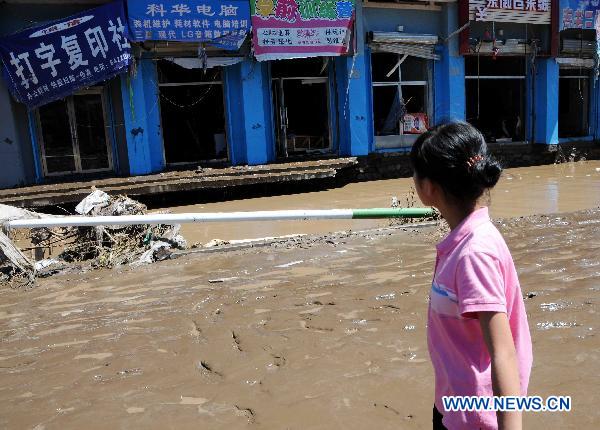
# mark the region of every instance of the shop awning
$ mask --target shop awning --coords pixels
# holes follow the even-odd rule
[[[436,35],[416,34],[411,34],[400,32],[372,32],[369,34],[370,40],[369,45],[373,52],[381,52],[392,53],[411,56],[428,59],[439,60],[440,56],[435,53],[435,47],[439,39]]]

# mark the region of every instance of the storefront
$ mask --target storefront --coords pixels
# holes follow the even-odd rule
[[[113,158],[113,134],[111,112],[107,95],[102,85],[77,91],[75,94],[42,106],[35,111],[37,141],[39,145],[44,177],[113,171],[114,167]]]
[[[277,153],[278,157],[284,157],[317,154],[327,154],[333,152],[333,129],[336,123],[335,119],[336,111],[331,99],[332,95],[329,66],[330,62],[328,57],[275,61],[270,62],[272,82],[271,92],[274,112],[275,116]]]
[[[157,60],[160,101],[161,125],[163,137],[165,164],[170,165],[209,163],[223,163],[228,161],[223,81],[221,65],[205,69],[197,68],[183,58],[176,60]]]
[[[547,1],[526,2],[522,1],[488,1],[470,0],[460,23],[467,25],[466,29],[461,35],[461,53],[464,57],[465,79],[465,102],[466,120],[479,129],[488,142],[508,143],[513,142],[528,142],[534,139],[534,129],[536,121],[536,111],[544,101],[535,92],[546,92],[546,85],[536,86],[536,81],[542,76],[537,69],[539,63],[550,57],[551,51],[551,2]]]
[[[560,6],[559,35],[558,33],[559,49],[556,60],[559,67],[558,100],[558,134],[560,139],[567,140],[590,139],[597,133],[597,122],[596,122],[599,85],[597,80],[598,72],[598,31],[593,27],[598,25],[598,8],[592,4],[574,3],[568,0],[562,0]]]
[[[433,112],[432,73],[431,61],[439,58],[432,50],[438,40],[437,36],[405,34],[401,32],[392,33],[371,33],[370,37],[373,110],[375,149],[402,148],[412,146],[417,137],[427,129]]]

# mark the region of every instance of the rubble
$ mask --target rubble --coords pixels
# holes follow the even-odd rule
[[[18,249],[6,234],[0,232],[0,267],[4,280],[10,281],[17,276],[25,278],[28,282],[32,282],[36,276],[48,276],[65,270],[74,263],[87,263],[92,267],[104,267],[108,268],[128,264],[136,265],[147,264],[169,258],[174,249],[187,249],[187,243],[180,233],[180,225],[138,225],[116,226],[107,225],[95,227],[38,228],[29,230],[28,237],[32,244],[40,261],[33,263]],[[94,190],[76,206],[75,212],[84,216],[105,216],[142,215],[147,213],[147,207],[143,204],[125,196],[111,196],[100,190]],[[0,204],[0,224],[12,219],[38,218],[50,216]],[[57,257],[43,259],[43,250],[57,247],[61,250]]]

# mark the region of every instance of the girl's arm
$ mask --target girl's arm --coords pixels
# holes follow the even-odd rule
[[[517,356],[508,319],[506,314],[502,312],[479,312],[478,316],[483,334],[491,359],[493,392],[495,396],[521,396],[520,383]],[[499,412],[497,414],[499,430],[522,430],[522,415],[521,411],[509,412]]]

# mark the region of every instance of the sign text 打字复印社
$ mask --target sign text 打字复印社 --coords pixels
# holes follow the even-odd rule
[[[131,48],[128,38],[127,23],[122,2],[114,2],[72,16],[14,34],[0,39],[0,57],[4,64],[3,73],[11,92],[17,100],[33,108],[74,93],[78,89],[108,79],[123,71],[131,63]]]

